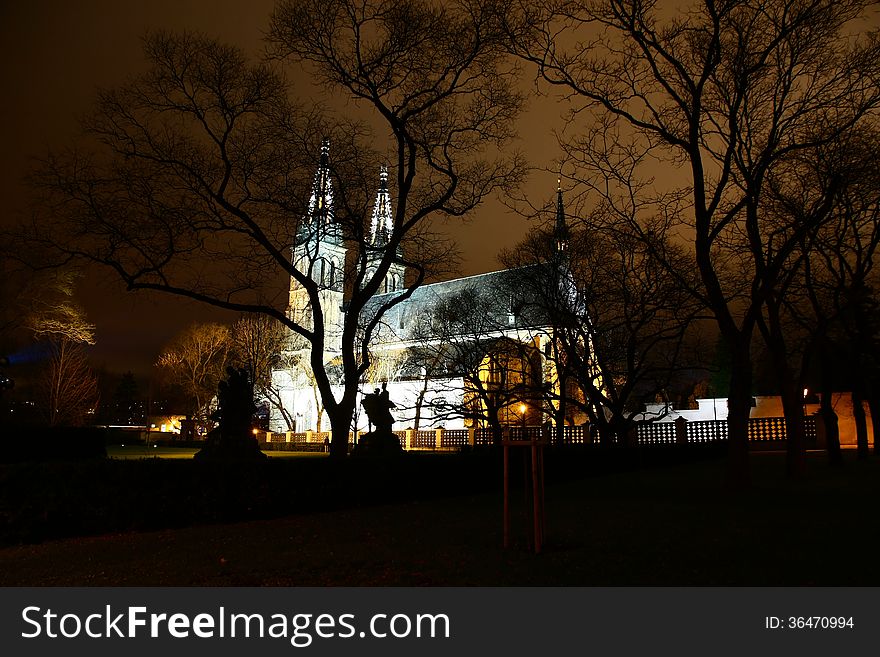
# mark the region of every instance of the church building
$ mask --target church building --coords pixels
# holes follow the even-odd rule
[[[395,430],[410,429],[485,427],[492,425],[540,425],[553,416],[553,396],[541,393],[558,385],[551,357],[553,332],[544,300],[535,299],[535,282],[545,280],[559,291],[564,304],[578,302],[567,267],[568,233],[561,192],[558,188],[552,245],[546,262],[421,285],[409,298],[388,309],[374,332],[370,343],[371,363],[360,386],[362,395],[386,385],[394,405]],[[306,215],[296,231],[291,258],[296,268],[318,283],[326,335],[324,361],[331,367],[339,356],[346,301],[347,268],[352,266],[343,232],[334,215],[333,192],[329,162],[329,144],[324,143]],[[273,384],[286,412],[273,408],[269,422],[272,431],[328,431],[329,423],[311,373],[306,344],[297,350],[295,340],[281,367],[273,372]],[[378,187],[365,240],[367,281],[371,277],[388,244],[393,227],[392,201],[386,166],[378,171]],[[363,324],[384,304],[406,289],[406,268],[396,260],[381,283],[380,290],[363,311]],[[307,326],[311,320],[308,293],[292,279],[288,307],[289,316]],[[367,431],[367,419],[358,403],[355,430]]]

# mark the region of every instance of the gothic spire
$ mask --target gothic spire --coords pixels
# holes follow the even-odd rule
[[[554,250],[556,254],[561,255],[566,253],[568,249],[569,231],[566,220],[563,202],[563,196],[561,186],[561,177],[558,181],[556,212],[556,221],[554,231]]]
[[[319,164],[313,180],[312,189],[306,214],[300,226],[301,238],[317,233],[323,238],[339,239],[338,230],[334,220],[333,190],[329,162],[329,140],[325,138],[322,142]]]
[[[380,182],[373,210],[371,222],[371,227],[369,239],[371,245],[378,248],[384,247],[387,243],[392,227],[393,220],[392,217],[391,198],[388,188],[388,171],[387,166],[383,165],[380,168]]]

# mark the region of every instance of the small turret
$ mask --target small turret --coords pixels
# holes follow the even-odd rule
[[[557,255],[565,255],[568,250],[569,242],[569,231],[565,216],[563,201],[563,196],[561,186],[561,179],[558,180],[556,216],[556,221],[554,231],[554,250]]]

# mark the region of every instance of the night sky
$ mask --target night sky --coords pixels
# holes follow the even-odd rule
[[[23,3],[4,0],[0,6],[0,43],[3,64],[0,81],[7,97],[0,105],[0,123],[4,130],[0,160],[0,192],[6,201],[4,223],[26,211],[28,191],[21,179],[33,165],[33,159],[70,142],[78,131],[78,118],[89,110],[98,88],[117,85],[145,68],[140,39],[147,31],[160,28],[199,31],[241,47],[251,56],[259,56],[264,47],[262,39],[273,5],[272,0],[81,0],[29,0]],[[95,363],[116,371],[130,369],[147,373],[165,343],[192,321],[231,318],[230,314],[186,301],[163,296],[126,293],[119,284],[90,275],[78,293],[97,329],[97,343],[94,349]],[[449,230],[459,244],[463,256],[462,275],[498,269],[497,251],[513,244],[527,231],[527,222],[494,200],[479,207],[468,224],[452,224]],[[554,138],[546,127],[558,118],[559,105],[535,98],[521,121],[521,146],[535,167],[551,166],[557,153]],[[533,175],[527,190],[538,206],[554,196],[556,179],[553,173],[539,172]],[[307,79],[298,80],[290,67],[286,71],[298,86],[311,85]],[[524,88],[534,89],[530,72],[523,80]]]

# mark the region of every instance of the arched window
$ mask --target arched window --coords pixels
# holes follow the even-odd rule
[[[399,289],[398,284],[398,275],[396,274],[392,274],[391,279],[391,291],[393,292],[398,290]]]
[[[336,268],[336,264],[335,260],[331,260],[330,264],[329,281],[329,287],[335,289],[336,283],[336,277],[337,273]]]
[[[319,272],[320,276],[319,280],[321,286],[326,286],[326,262],[322,257],[320,260],[320,265]]]

